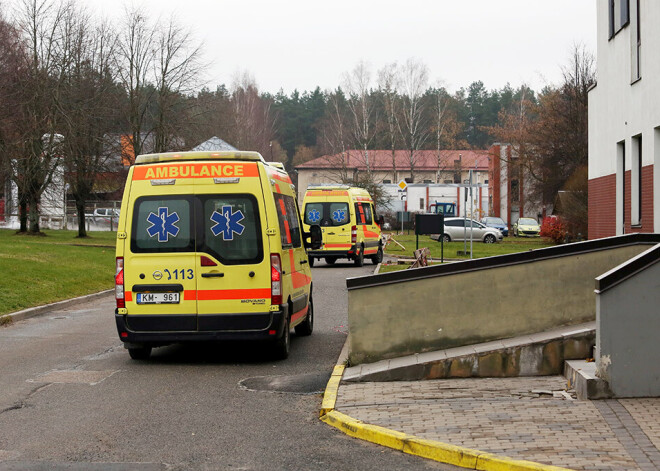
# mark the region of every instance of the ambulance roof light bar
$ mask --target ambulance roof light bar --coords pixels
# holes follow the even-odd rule
[[[207,160],[229,160],[252,161],[258,161],[265,162],[261,154],[257,152],[239,151],[193,151],[189,152],[174,152],[154,154],[147,154],[139,155],[135,161],[136,165],[157,163],[162,162],[184,161]]]

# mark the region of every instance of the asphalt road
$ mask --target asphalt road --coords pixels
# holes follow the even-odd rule
[[[51,311],[45,315],[0,328],[0,470],[54,469],[129,470],[187,469],[286,470],[352,470],[457,469],[350,438],[317,420],[321,393],[347,336],[347,306],[345,278],[372,273],[372,264],[359,269],[347,263],[329,266],[319,261],[313,271],[316,318],[313,336],[298,338],[292,333],[291,357],[284,361],[270,361],[267,348],[253,344],[174,346],[155,349],[149,362],[132,361],[118,339],[114,323],[114,299],[110,297],[66,310]]]

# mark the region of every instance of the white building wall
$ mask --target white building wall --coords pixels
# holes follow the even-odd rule
[[[660,0],[640,0],[641,12],[641,79],[635,81],[633,75],[636,50],[636,36],[637,0],[630,0],[630,24],[618,32],[613,38],[609,38],[609,20],[608,1],[597,2],[597,85],[589,94],[589,180],[610,175],[617,175],[616,217],[618,234],[623,233],[623,171],[631,171],[633,136],[642,135],[642,166],[654,165],[654,182],[660,181],[660,76]],[[654,225],[656,229],[660,226],[660,191],[654,183]],[[625,144],[625,168],[621,168],[621,152],[617,150],[617,142]]]

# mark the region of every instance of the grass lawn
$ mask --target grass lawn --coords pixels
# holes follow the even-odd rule
[[[116,232],[90,232],[90,238],[78,240],[76,231],[58,231],[44,230],[45,236],[17,235],[14,230],[0,230],[0,272],[4,275],[0,281],[0,315],[31,307],[84,295],[112,288],[114,284],[115,250]]]
[[[473,257],[477,258],[521,252],[555,245],[551,240],[542,238],[526,238],[509,236],[504,238],[503,242],[491,244],[486,244],[482,242],[473,242]],[[398,236],[393,233],[394,239],[406,247],[405,251],[394,243],[390,243],[386,250],[386,254],[412,257],[416,246],[416,235],[406,235]],[[469,256],[459,256],[456,252],[464,250],[464,242],[450,242],[444,244],[444,258],[453,260],[460,259],[469,259]],[[432,259],[433,258],[441,259],[441,246],[440,242],[433,240],[428,236],[419,236],[419,248],[426,247],[430,249]],[[469,240],[466,245],[468,253],[470,249]]]

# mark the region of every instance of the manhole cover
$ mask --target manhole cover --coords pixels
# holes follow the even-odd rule
[[[331,371],[326,372],[283,376],[265,376],[248,378],[239,382],[239,386],[252,391],[264,391],[299,394],[315,394],[323,392],[331,375]]]

